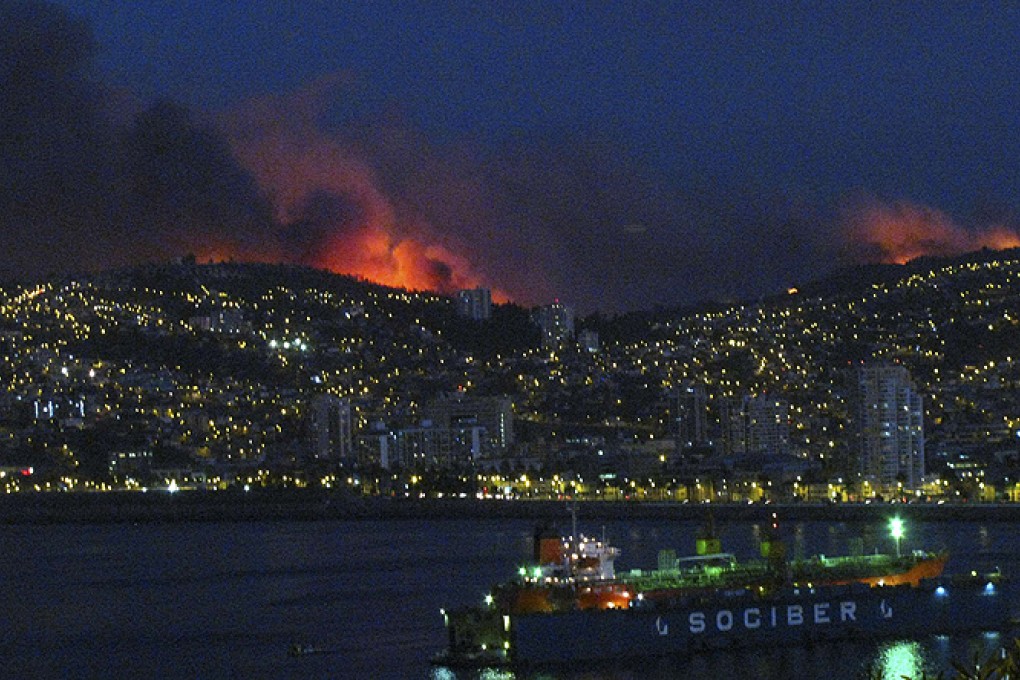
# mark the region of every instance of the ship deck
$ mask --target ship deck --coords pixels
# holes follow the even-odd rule
[[[707,566],[695,569],[677,569],[642,571],[634,570],[617,575],[617,580],[629,586],[637,593],[648,593],[665,590],[687,589],[750,588],[770,583],[775,577],[768,564],[762,561],[752,561],[726,566]],[[938,555],[910,556],[899,557],[883,554],[828,558],[822,557],[790,562],[786,580],[801,583],[837,583],[908,572],[922,561],[938,559]]]

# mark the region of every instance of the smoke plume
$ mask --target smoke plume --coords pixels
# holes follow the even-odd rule
[[[324,132],[319,121],[328,98],[336,94],[344,79],[330,76],[286,97],[271,96],[249,103],[221,117],[236,154],[271,199],[281,239],[278,254],[283,260],[299,262],[397,287],[432,290],[445,293],[484,284],[497,289],[496,299],[505,298],[492,281],[486,280],[460,251],[456,239],[440,231],[414,202],[388,190],[375,167],[364,160],[359,150]]]
[[[90,27],[62,9],[34,0],[0,0],[0,247],[0,276],[21,278],[94,269],[193,254],[203,261],[228,259],[307,264],[389,285],[446,292],[481,285],[493,289],[494,299],[537,305],[558,298],[582,311],[615,311],[684,304],[708,298],[750,298],[824,275],[841,254],[853,261],[901,262],[924,254],[947,255],[983,247],[998,248],[1020,245],[1018,233],[1007,226],[965,227],[937,210],[906,202],[864,201],[835,216],[830,203],[792,189],[783,190],[712,177],[679,138],[645,140],[648,148],[628,147],[615,129],[520,129],[500,139],[433,139],[399,113],[398,102],[371,112],[355,104],[363,84],[355,73],[337,72],[285,94],[267,95],[213,115],[192,112],[173,102],[146,103],[104,84],[92,68],[96,48]],[[671,163],[653,160],[666,144]]]
[[[194,120],[186,110],[166,102],[145,109],[97,80],[91,70],[95,47],[90,28],[61,9],[41,2],[0,2],[0,180],[0,246],[5,254],[0,274],[12,278],[95,269],[150,260],[163,260],[212,243],[231,253],[249,250],[272,229],[271,213],[258,185],[238,164],[220,134]]]
[[[1002,249],[1020,246],[1020,233],[1006,225],[993,225],[974,228],[967,228],[957,223],[946,214],[936,209],[904,201],[885,203],[872,199],[860,203],[845,213],[846,230],[849,246],[858,261],[902,264],[921,256],[949,256],[973,251],[983,248]]]

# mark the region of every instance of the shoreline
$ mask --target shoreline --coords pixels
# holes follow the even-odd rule
[[[76,493],[28,493],[0,497],[0,524],[115,523],[186,522],[462,519],[520,519],[561,521],[568,516],[567,501],[448,499],[419,499],[355,496],[323,490],[259,490],[250,492],[216,491]],[[579,518],[585,519],[703,521],[710,510],[716,521],[763,521],[776,511],[784,521],[873,521],[896,515],[916,521],[1020,521],[1020,504],[721,504],[689,504],[648,501],[576,501]]]

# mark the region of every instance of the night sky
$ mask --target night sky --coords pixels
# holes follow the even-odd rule
[[[481,285],[524,305],[559,299],[582,310],[610,312],[770,294],[848,264],[1019,245],[1020,4],[1012,3],[452,3],[123,1],[0,2],[0,277],[60,274],[196,254],[201,261],[228,259],[302,263],[389,284],[444,291]]]

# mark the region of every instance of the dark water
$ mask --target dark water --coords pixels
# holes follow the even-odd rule
[[[0,529],[0,589],[6,602],[0,613],[0,676],[15,678],[339,678],[523,679],[507,672],[465,673],[430,667],[428,660],[445,642],[439,608],[481,601],[491,584],[510,577],[529,552],[533,525],[526,521],[490,520],[396,521],[16,526]],[[948,670],[952,660],[969,660],[1008,642],[1007,636],[976,635],[706,653],[684,660],[562,669],[525,676],[552,680],[666,678],[804,678],[834,680],[866,677],[866,668],[882,669],[889,678]],[[1020,575],[1020,541],[1013,523],[951,523],[910,525],[902,547],[949,548],[951,571],[1000,568]],[[618,568],[653,567],[660,547],[690,553],[698,524],[637,521],[606,523],[605,533],[624,550]],[[846,554],[850,538],[860,537],[865,550],[888,548],[885,527],[842,523],[806,522],[785,526],[793,552]],[[720,524],[725,548],[745,558],[757,550],[758,525]],[[289,644],[299,641],[315,644],[328,653],[296,658],[287,656]],[[602,525],[581,524],[588,533],[601,533]]]

